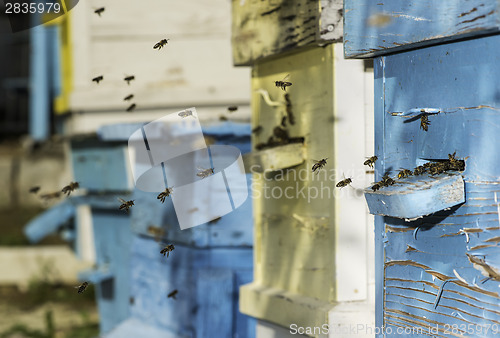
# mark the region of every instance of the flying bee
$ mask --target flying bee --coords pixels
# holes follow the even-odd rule
[[[368,165],[368,166],[373,169],[374,167],[374,165],[378,158],[377,156],[373,156],[369,158],[362,164],[367,165]]]
[[[92,79],[92,81],[97,83],[98,85],[99,83],[99,82],[103,80],[103,76],[101,75],[99,76],[98,76]]]
[[[161,200],[162,204],[163,202],[164,204],[166,197],[170,196],[170,195],[173,191],[173,187],[167,187],[166,189],[157,196],[157,199]]]
[[[134,205],[134,200],[126,201],[124,199],[120,198],[117,199],[122,203],[119,207],[119,210],[124,210],[128,213],[130,208]]]
[[[136,108],[136,104],[134,103],[130,105],[126,110],[127,112],[131,112],[132,111]]]
[[[422,114],[420,118],[421,122],[420,124],[420,128],[424,130],[424,131],[428,131],[428,127],[430,124],[427,114]]]
[[[220,115],[219,118],[220,121],[228,121],[228,118],[223,115]]]
[[[313,173],[317,171],[317,174],[327,163],[327,159],[329,158],[325,158],[318,161],[316,160],[313,161],[317,162],[312,166],[312,171]]]
[[[157,241],[158,241],[165,235],[165,231],[163,228],[150,225],[149,227],[148,225],[147,231],[150,235],[154,236]]]
[[[78,291],[76,291],[80,294],[84,292],[88,286],[89,284],[89,282],[85,281],[85,283],[84,281],[81,285],[74,287],[78,289]]]
[[[230,106],[226,109],[230,112],[234,112],[238,110],[238,106]]]
[[[178,113],[178,117],[179,116],[183,118],[190,117],[188,116],[193,116],[193,112],[191,110],[187,109],[187,110],[182,111]]]
[[[413,175],[412,171],[411,171],[407,169],[403,169],[399,171],[398,176],[397,174],[398,179],[409,177],[409,176]]]
[[[282,79],[284,80],[279,81],[275,81],[275,85],[276,87],[280,87],[283,91],[286,91],[286,87],[290,86],[293,84],[290,82],[285,81],[289,78],[289,74]]]
[[[127,96],[124,98],[124,101],[128,101],[132,99],[134,96],[135,95],[131,94]]]
[[[351,178],[347,178],[343,180],[342,180],[335,185],[337,186],[335,187],[342,188],[348,185],[353,182],[352,181]]]
[[[169,257],[169,253],[173,251],[175,248],[173,244],[169,244],[167,245],[159,252],[165,256],[165,254],[167,258]]]
[[[416,176],[421,175],[426,172],[427,169],[425,169],[429,166],[417,166],[414,170],[413,174]]]
[[[124,82],[125,80],[129,86],[130,85],[130,81],[134,80],[135,78],[136,77],[132,75],[131,76],[127,76],[124,78]]]
[[[176,300],[176,295],[178,294],[178,290],[176,289],[174,290],[167,295],[167,298],[174,298],[172,299]]]
[[[163,39],[161,40],[157,43],[154,45],[153,49],[157,49],[159,50],[167,44],[170,39]]]
[[[205,169],[198,167],[199,172],[196,174],[197,176],[202,178],[202,179],[214,174],[214,168]]]
[[[98,14],[100,17],[102,12],[103,13],[105,11],[105,7],[100,7],[102,8],[99,8],[95,10],[94,9],[94,13]]]
[[[61,191],[69,196],[72,191],[74,191],[79,188],[79,183],[77,182],[70,182],[70,184],[64,187],[63,188]]]
[[[40,186],[33,186],[35,187],[31,187],[29,190],[30,193],[36,194],[41,188]]]
[[[40,198],[45,199],[43,200],[47,200],[55,198],[59,198],[61,193],[59,191],[57,192],[49,193],[41,195],[40,194]]]

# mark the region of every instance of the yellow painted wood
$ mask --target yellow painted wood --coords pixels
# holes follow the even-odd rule
[[[327,323],[327,313],[333,306],[336,297],[335,282],[336,278],[335,261],[335,203],[333,197],[335,190],[335,178],[331,177],[331,170],[313,174],[311,169],[315,161],[324,158],[334,159],[334,49],[332,44],[323,48],[313,48],[275,60],[256,63],[252,73],[252,88],[254,92],[262,89],[268,92],[271,102],[284,101],[284,91],[276,87],[274,81],[282,80],[288,73],[292,86],[287,88],[292,105],[292,111],[295,117],[295,125],[286,127],[291,137],[305,136],[305,162],[299,166],[273,174],[255,174],[253,190],[255,229],[255,279],[253,283],[242,287],[240,303],[243,313],[287,327],[292,323],[300,322],[309,326]],[[286,108],[282,105],[270,105],[257,93],[253,96],[252,107],[253,126],[260,125],[264,128],[258,136],[254,136],[253,144],[267,141],[275,126],[280,124]],[[286,315],[283,309],[287,306]]]
[[[62,114],[68,112],[69,108],[69,97],[73,89],[72,49],[71,32],[71,19],[72,13],[71,11],[57,19],[59,26],[60,42],[61,49],[60,53],[61,81],[61,92],[54,102],[54,112],[57,114]]]

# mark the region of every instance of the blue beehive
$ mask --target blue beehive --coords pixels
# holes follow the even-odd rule
[[[46,233],[55,231],[75,214],[75,208],[79,205],[89,205],[91,209],[96,257],[96,265],[94,269],[81,273],[80,278],[95,284],[100,320],[100,332],[109,337],[255,337],[255,320],[238,312],[238,287],[253,280],[253,238],[252,202],[250,198],[239,208],[216,221],[180,231],[170,197],[163,204],[158,201],[156,193],[148,193],[131,189],[132,182],[126,150],[126,140],[141,124],[107,126],[100,129],[97,138],[78,138],[71,141],[71,155],[75,179],[88,193],[84,196],[76,196],[51,209],[29,224],[25,232],[34,241],[41,239]],[[204,135],[217,144],[235,145],[243,154],[250,151],[250,125],[226,122],[204,127]],[[136,200],[130,213],[119,210],[117,197]],[[161,244],[166,242],[175,244],[175,250],[166,257],[160,254]],[[66,237],[72,240],[79,236],[78,224],[75,231]],[[176,299],[166,297],[174,289],[179,290]],[[251,176],[247,174],[247,181],[250,189]]]
[[[498,32],[498,2],[469,1],[459,4],[430,0],[404,3],[393,1],[381,3],[346,0],[345,55],[349,57],[377,56],[374,61],[375,83],[375,154],[379,159],[376,164],[376,179],[380,180],[385,173],[394,178],[402,168],[411,170],[428,162],[443,163],[453,157],[464,160],[465,170],[433,174],[428,171],[420,175],[396,180],[396,184],[376,190],[366,189],[366,199],[371,212],[378,215],[375,222],[376,254],[376,315],[380,336],[456,336],[498,336],[500,320],[500,246],[500,204],[498,186],[500,174],[500,154],[497,149],[500,142],[500,88],[499,35],[484,36],[488,33]],[[445,43],[465,37],[474,39]],[[428,119],[427,127],[423,116]]]

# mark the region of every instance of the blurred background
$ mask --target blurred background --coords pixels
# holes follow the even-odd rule
[[[370,61],[342,59],[342,1],[330,2],[319,11],[319,2],[308,2],[306,10],[286,6],[276,9],[277,3],[233,0],[153,1],[86,0],[63,3],[72,10],[52,21],[42,14],[29,19],[46,23],[13,34],[3,7],[0,16],[0,174],[0,337],[287,337],[291,322],[304,326],[340,323],[373,322],[374,279],[372,217],[367,213],[361,189],[373,181],[373,172],[361,165],[373,152],[373,67]],[[262,174],[247,175],[250,197],[239,209],[212,222],[181,231],[170,198],[162,205],[155,194],[135,190],[126,141],[144,123],[195,106],[207,144],[235,145],[249,162],[288,173],[286,180]],[[325,183],[311,174],[312,164],[328,157]],[[350,176],[357,183],[339,192],[334,189],[334,183]],[[119,210],[118,197],[136,202],[129,213]],[[263,195],[263,191],[285,191],[292,186],[293,197]],[[69,196],[60,191],[72,181],[80,184]],[[159,252],[168,243],[176,246],[167,258]],[[274,83],[286,79],[294,84],[284,91]],[[294,190],[303,187],[317,194],[303,197]],[[88,288],[79,295],[75,287],[88,280]],[[290,168],[307,173],[292,179]],[[152,48],[163,39],[170,39],[160,48]]]

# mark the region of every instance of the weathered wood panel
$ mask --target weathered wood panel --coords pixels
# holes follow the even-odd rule
[[[465,185],[465,203],[410,222],[390,217],[376,217],[378,295],[377,310],[378,326],[393,330],[388,336],[402,336],[397,330],[406,328],[414,336],[497,336],[500,328],[500,246],[500,154],[497,149],[500,142],[500,98],[498,50],[500,35],[487,37],[426,48],[375,59],[375,94],[381,99],[376,108],[376,155],[380,158],[376,165],[377,181],[385,172],[394,177],[401,168],[412,169],[424,160],[445,159],[456,150],[457,158],[465,159],[465,170],[462,174]],[[437,114],[429,116],[430,125],[427,132],[420,128],[420,121],[394,116],[393,112],[406,112],[412,110],[434,110]]]
[[[310,0],[285,0],[263,1],[251,0],[247,1],[233,0],[232,5],[233,21],[232,25],[233,29],[232,39],[233,49],[233,61],[235,65],[250,65],[263,58],[273,56],[306,46],[322,45],[331,42],[340,41],[342,37],[342,1]]]
[[[345,58],[362,58],[382,55],[420,46],[438,43],[473,36],[477,36],[500,31],[500,2],[493,0],[448,1],[436,0],[422,0],[410,1],[388,0],[373,1],[359,0],[345,0],[344,46]]]

